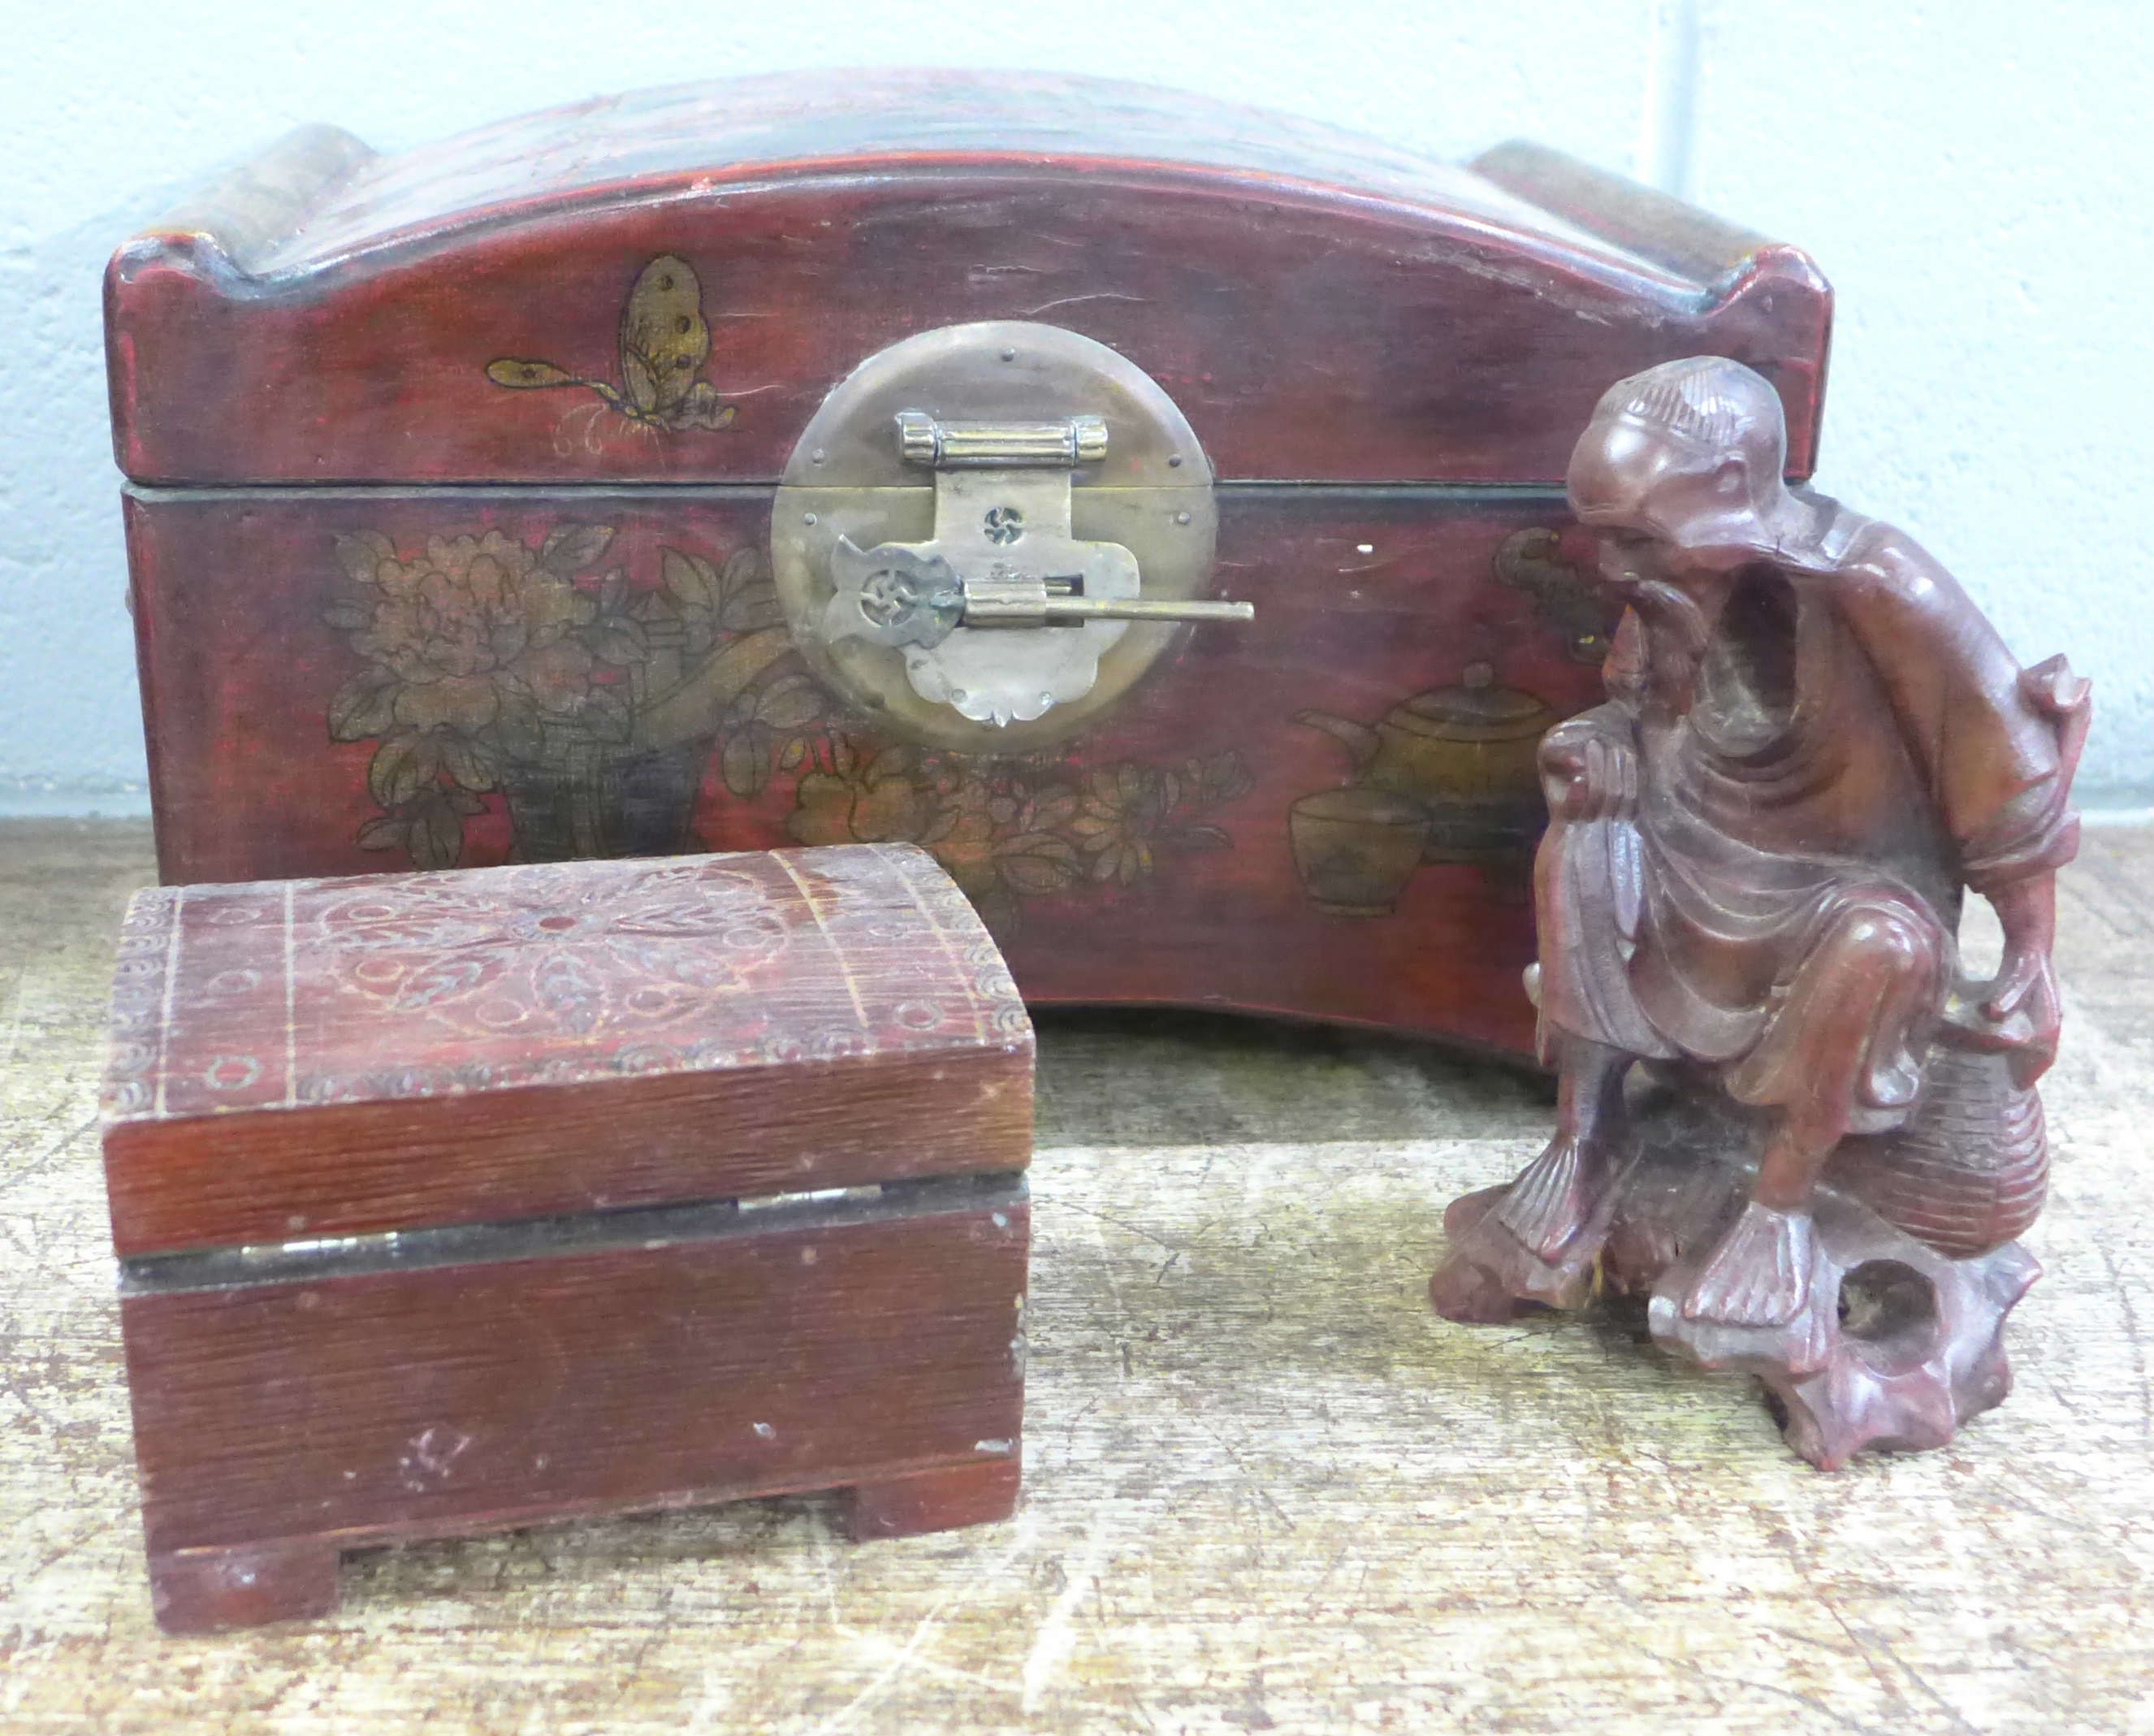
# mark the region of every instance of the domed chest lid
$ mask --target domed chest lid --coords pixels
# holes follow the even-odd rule
[[[1492,664],[1479,661],[1465,668],[1459,684],[1428,690],[1409,699],[1395,709],[1387,721],[1402,730],[1429,738],[1481,743],[1500,742],[1539,735],[1557,720],[1553,710],[1532,694],[1499,684]]]
[[[125,472],[144,483],[773,483],[826,396],[865,360],[911,335],[982,322],[1044,321],[1114,350],[1180,403],[1222,480],[1251,483],[1560,483],[1571,447],[1605,385],[1676,354],[1723,354],[1764,371],[1785,395],[1792,475],[1808,474],[1831,301],[1806,257],[1537,146],[1503,146],[1462,168],[1308,121],[1118,82],[1005,70],[845,73],[821,69],[579,103],[386,157],[334,128],[304,128],[120,248],[108,284],[116,450]]]

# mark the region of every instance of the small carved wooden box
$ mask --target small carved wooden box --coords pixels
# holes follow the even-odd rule
[[[1018,1490],[1032,1090],[1032,1032],[1013,982],[971,907],[922,850],[880,846],[148,891],[130,907],[120,950],[103,1132],[153,1593],[160,1623],[176,1632],[324,1612],[336,1603],[338,1552],[367,1544],[504,1529],[549,1518],[845,1488],[855,1535],[894,1535],[1003,1517]]]
[[[1716,353],[1761,370],[1785,402],[1791,477],[1813,467],[1831,295],[1804,255],[1534,146],[1502,146],[1462,169],[1302,121],[1136,86],[1014,73],[814,74],[656,91],[528,117],[392,158],[328,128],[302,130],[118,253],[107,281],[110,355],[162,872],[172,882],[852,841],[911,840],[932,851],[993,926],[1030,1002],[1191,1003],[1361,1023],[1529,1051],[1530,851],[1544,819],[1533,747],[1552,722],[1595,702],[1615,608],[1591,587],[1560,482],[1575,433],[1611,381],[1675,356]]]

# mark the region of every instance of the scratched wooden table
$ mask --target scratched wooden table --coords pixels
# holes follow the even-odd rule
[[[131,825],[20,823],[0,831],[0,1728],[10,1732],[1133,1730],[2154,1731],[2154,1395],[2146,1364],[2154,1324],[2154,834],[2097,832],[2065,884],[2063,951],[2073,1023],[2048,1095],[2059,1148],[2052,1207],[2030,1240],[2049,1269],[2012,1328],[2019,1391],[1947,1452],[1819,1476],[1784,1451],[1744,1380],[1686,1372],[1616,1330],[1553,1323],[1475,1331],[1437,1321],[1422,1299],[1448,1197],[1511,1172],[1534,1147],[1548,1110],[1530,1081],[1399,1043],[1182,1019],[1056,1019],[1043,1033],[1027,1501],[1014,1522],[968,1533],[851,1548],[817,1501],[778,1501],[351,1558],[343,1614],[316,1626],[175,1642],[150,1623],[91,1110],[112,931],[126,891],[150,876],[145,831]]]

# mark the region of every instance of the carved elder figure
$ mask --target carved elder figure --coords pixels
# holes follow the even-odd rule
[[[1784,430],[1779,396],[1759,375],[1708,356],[1668,363],[1611,388],[1573,453],[1568,485],[1575,512],[1602,540],[1604,573],[1631,605],[1607,664],[1608,702],[1551,731],[1540,756],[1551,820],[1536,865],[1541,1044],[1559,1078],[1556,1136],[1514,1183],[1453,1208],[1454,1248],[1434,1288],[1438,1307],[1460,1319],[1494,1318],[1515,1299],[1574,1306],[1616,1239],[1634,1288],[1656,1284],[1655,1333],[1703,1357],[1799,1381],[1829,1365],[1850,1300],[1834,1282],[1851,1261],[1820,1247],[1812,1210],[1822,1181],[1950,1259],[1987,1253],[2023,1228],[2040,1203],[2041,1126],[2031,1087],[2055,1053],[2060,1006],[2051,966],[2054,874],[2077,842],[2067,791],[2087,717],[2085,688],[2058,659],[2024,671],[1949,574],[1903,533],[1784,483]],[[1714,1085],[1748,1146],[1692,1155],[1725,1183],[1723,1208],[1691,1216],[1626,1201],[1625,1075],[1641,1060],[1682,1094]],[[1956,939],[1964,891],[1993,903],[2006,937],[2002,970],[1985,984],[1960,979]],[[2011,1175],[1970,1197],[1939,1142],[1970,1138]]]

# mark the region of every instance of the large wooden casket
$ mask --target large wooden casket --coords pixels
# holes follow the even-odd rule
[[[1135,87],[1002,73],[804,75],[687,88],[538,115],[394,158],[325,128],[299,132],[117,254],[107,282],[110,368],[162,873],[174,883],[863,840],[917,843],[935,854],[994,927],[1029,1001],[1207,1005],[1386,1026],[1514,1052],[1529,1046],[1528,858],[1541,814],[1532,750],[1548,724],[1595,701],[1610,616],[1563,508],[1568,448],[1608,384],[1671,356],[1718,352],[1764,371],[1784,396],[1797,476],[1813,464],[1830,294],[1805,257],[1533,146],[1505,146],[1461,170],[1304,123]],[[1253,620],[1179,619],[1191,602],[1253,605]]]

